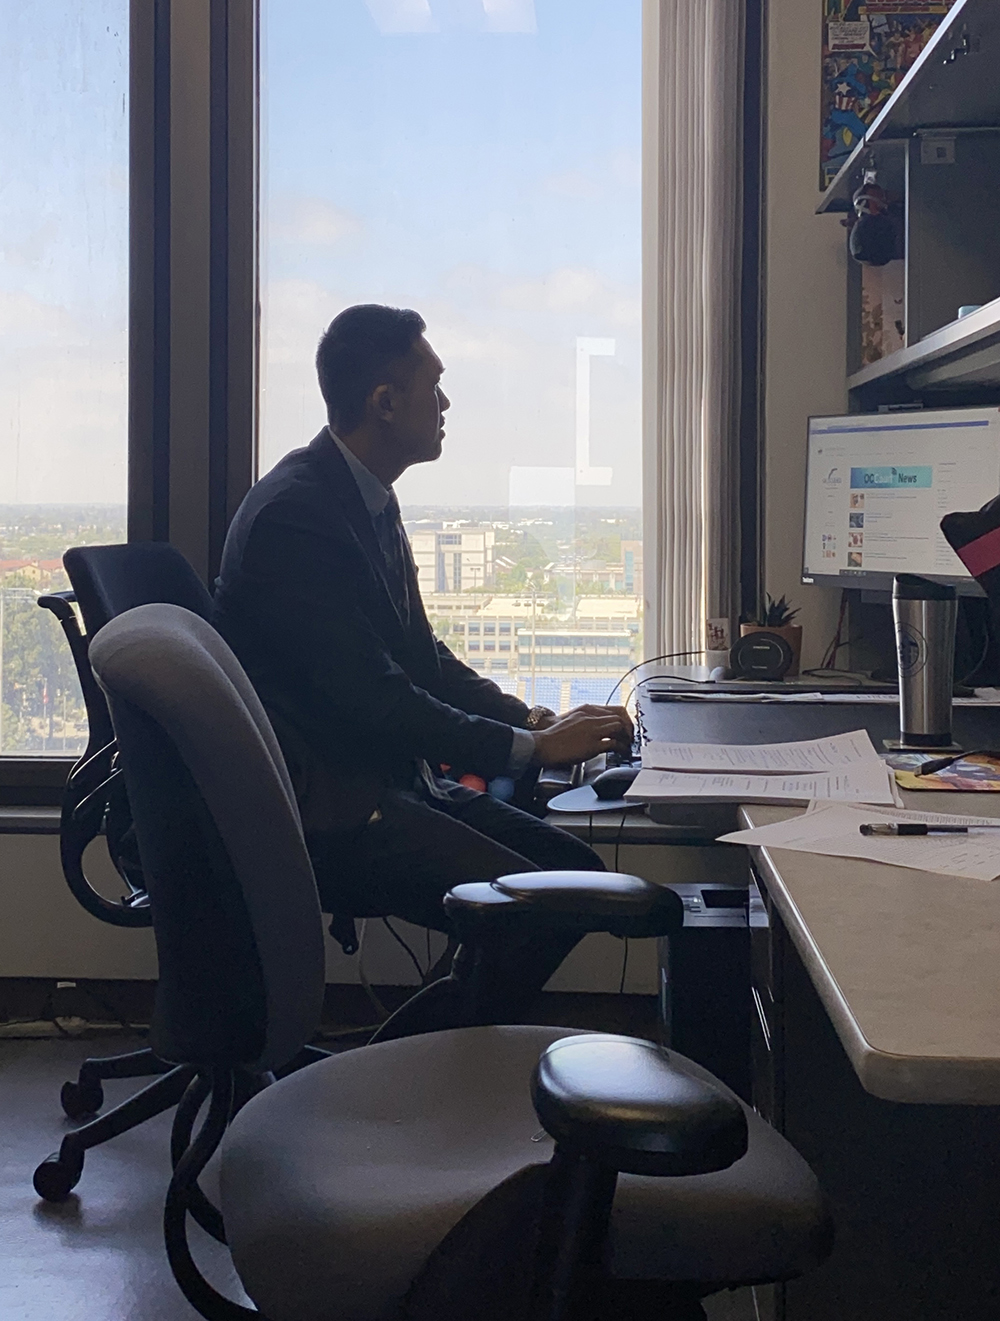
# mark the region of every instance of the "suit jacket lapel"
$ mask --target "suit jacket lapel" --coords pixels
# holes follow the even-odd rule
[[[368,564],[377,583],[381,599],[404,640],[408,639],[408,630],[388,584],[383,556],[371,517],[348,465],[325,429],[309,444],[309,449],[316,457],[321,473],[338,501],[351,528],[363,549]],[[411,605],[420,601],[416,585],[414,570],[410,583]],[[420,613],[427,628],[426,619],[421,608]]]

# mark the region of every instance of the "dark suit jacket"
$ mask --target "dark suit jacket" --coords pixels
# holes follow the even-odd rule
[[[244,666],[274,724],[298,794],[307,834],[353,829],[367,820],[387,784],[412,782],[415,759],[454,766],[490,778],[504,771],[512,746],[511,726],[525,727],[528,708],[459,661],[433,634],[421,604],[412,557],[407,557],[409,621],[392,599],[372,521],[344,458],[325,429],[305,448],[289,454],[248,492],[229,529],[216,590],[214,622]]]

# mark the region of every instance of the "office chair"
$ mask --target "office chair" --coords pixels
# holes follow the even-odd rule
[[[820,1191],[808,1167],[785,1141],[705,1070],[644,1040],[531,1026],[498,1026],[487,1017],[498,1001],[491,950],[527,925],[646,934],[675,930],[682,918],[675,894],[638,878],[596,873],[534,873],[456,887],[444,901],[463,943],[452,974],[436,992],[448,1028],[363,1047],[272,1081],[299,1053],[318,1020],[324,981],[321,914],[291,787],[273,732],[249,682],[219,635],[189,612],[146,605],[111,622],[90,648],[94,670],[109,700],[149,891],[161,971],[151,1037],[156,1051],[192,1077],[173,1127],[174,1174],[167,1194],[164,1226],[170,1266],[189,1301],[211,1321],[260,1316],[273,1321],[379,1321],[393,1314],[414,1321],[579,1320],[623,1315],[684,1321],[704,1316],[699,1299],[723,1287],[789,1278],[817,1265],[829,1248],[830,1230]],[[199,1274],[186,1240],[189,1213],[228,1247],[258,1313],[224,1299]],[[221,1214],[204,1197],[197,1179],[221,1142]],[[192,1142],[195,1111],[207,1100],[207,1115]]]
[[[93,917],[116,926],[141,927],[152,925],[148,899],[134,838],[131,813],[123,779],[116,763],[117,750],[108,705],[93,675],[88,656],[90,641],[111,618],[142,603],[168,601],[208,618],[213,603],[208,592],[182,554],[164,542],[70,548],[62,558],[73,589],[40,597],[37,603],[56,615],[72,652],[86,708],[89,731],[87,746],[68,776],[63,797],[60,826],[60,853],[64,876],[74,897]],[[64,1083],[60,1102],[71,1119],[97,1114],[104,1102],[103,1080],[157,1076],[157,1081],[99,1119],[82,1126],[73,1135],[81,1169],[84,1151],[124,1132],[179,1102],[189,1077],[161,1060],[147,1048],[112,1057],[84,1060],[76,1080]],[[85,853],[92,841],[103,834],[112,862],[128,890],[117,902],[103,895],[86,876]],[[85,629],[81,631],[74,602],[78,604]]]

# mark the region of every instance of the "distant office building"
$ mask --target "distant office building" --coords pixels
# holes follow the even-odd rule
[[[623,564],[607,564],[601,561],[583,561],[576,567],[574,575],[577,587],[597,588],[606,592],[621,592],[625,590],[624,582],[625,576]]]
[[[582,629],[590,631],[628,631],[634,635],[639,633],[641,624],[642,602],[640,597],[621,594],[612,596],[601,596],[583,595],[577,599],[575,625]]]
[[[449,644],[480,672],[492,675],[515,672],[517,666],[517,630],[530,626],[534,618],[536,624],[550,624],[555,601],[547,597],[537,596],[533,602],[530,595],[495,594],[486,598],[473,598],[476,603],[475,613],[470,615],[453,610],[448,614],[451,634]],[[439,619],[449,598],[435,595]],[[432,611],[425,597],[425,605],[430,615]]]
[[[621,545],[621,560],[613,563],[597,560],[565,561],[550,566],[545,572],[545,581],[556,580],[571,581],[576,590],[595,591],[611,594],[620,593],[641,598],[643,591],[643,567],[642,542],[637,540],[622,540]]]
[[[622,550],[624,591],[635,596],[641,600],[643,596],[643,561],[642,542],[623,540],[621,544]]]
[[[527,629],[521,628],[516,632],[518,672],[524,674],[534,669],[536,673],[551,675],[600,673],[622,675],[632,664],[633,635],[627,631],[607,632],[566,626],[562,628]]]
[[[495,532],[493,526],[464,524],[415,522],[406,526],[419,576],[422,595],[479,591],[492,586],[495,571],[494,556]]]

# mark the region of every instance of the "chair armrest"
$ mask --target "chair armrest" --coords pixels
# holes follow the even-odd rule
[[[63,623],[76,618],[72,606],[76,599],[75,591],[70,590],[41,595],[37,599],[37,605],[51,611]]]
[[[727,1168],[747,1152],[747,1121],[742,1107],[732,1095],[686,1073],[671,1063],[670,1053],[647,1041],[616,1035],[590,1034],[560,1039],[547,1048],[538,1061],[531,1082],[533,1104],[541,1124],[563,1150],[580,1155],[615,1171],[660,1176],[700,1175]]]
[[[538,922],[586,932],[601,931],[628,937],[671,935],[683,926],[683,905],[675,891],[629,874],[587,871],[543,871],[508,875],[491,882],[472,882],[456,886],[444,897],[445,908],[464,942],[512,923]]]

